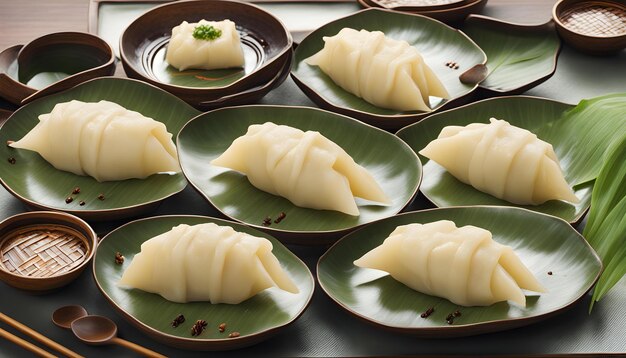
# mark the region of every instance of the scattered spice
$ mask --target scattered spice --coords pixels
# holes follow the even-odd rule
[[[115,257],[115,263],[119,265],[123,264],[125,259],[123,255],[119,252],[116,252]]]
[[[76,187],[72,190],[72,194],[79,194],[80,192],[80,187]]]
[[[81,200],[80,202],[79,200],[79,205],[82,206],[86,205],[85,204],[85,202]]]
[[[233,332],[229,334],[228,338],[235,338],[240,336],[240,333],[238,332]]]
[[[65,203],[68,204],[72,202],[73,202],[74,198],[73,200],[73,197],[70,196],[65,199]]]
[[[553,275],[553,272],[552,271],[548,271],[547,275],[548,274],[549,275]]]
[[[12,140],[7,140],[6,143],[7,146],[9,146],[15,142]]]
[[[100,193],[97,198],[102,201],[106,198],[105,197],[104,194]]]
[[[281,212],[278,216],[274,221],[274,223],[278,224],[279,223],[286,217],[286,213],[285,212]]]
[[[226,327],[226,323],[221,323],[218,327],[219,332],[222,333],[225,331]]]
[[[422,318],[426,318],[430,316],[434,311],[434,307],[429,307],[425,312],[421,313],[420,317]]]
[[[453,313],[454,317],[459,317],[463,314],[458,310],[457,310]]]
[[[452,325],[454,322],[454,315],[455,314],[451,313],[449,314],[448,314],[446,318],[446,322],[450,325]]]
[[[193,336],[197,336],[201,334],[206,327],[207,326],[207,322],[204,320],[197,320],[194,324],[191,329],[191,335]]]
[[[13,165],[14,164],[16,164],[16,159],[13,157],[9,157],[8,160],[9,163]]]
[[[171,326],[175,328],[179,326],[180,324],[185,322],[185,318],[183,314],[179,314],[171,323]]]
[[[263,221],[263,225],[266,226],[270,226],[272,221],[271,217],[267,216]]]
[[[457,70],[459,69],[459,64],[454,61],[450,61],[446,62],[445,66],[449,68]]]

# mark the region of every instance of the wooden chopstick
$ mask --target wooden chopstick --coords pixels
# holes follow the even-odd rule
[[[48,358],[58,358],[54,355],[27,341],[1,328],[0,329],[0,336],[15,344],[36,354],[41,357]]]
[[[4,322],[14,328],[38,341],[70,358],[84,358],[84,357],[48,338],[30,328],[0,312],[0,321]],[[53,355],[47,355],[50,357],[54,357]]]

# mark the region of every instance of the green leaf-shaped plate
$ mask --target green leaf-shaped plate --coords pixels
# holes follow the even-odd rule
[[[436,209],[407,213],[373,223],[342,238],[320,258],[317,268],[318,281],[323,290],[344,309],[360,318],[383,327],[424,337],[443,337],[464,336],[504,330],[533,323],[555,315],[571,306],[586,294],[597,280],[602,269],[601,261],[582,236],[566,222],[558,218],[518,208],[480,206]],[[495,241],[512,247],[523,262],[548,291],[540,295],[534,293],[527,297],[527,307],[523,307],[505,302],[501,302],[485,307],[464,307],[456,305],[445,299],[424,294],[411,289],[382,271],[355,267],[353,262],[367,252],[381,244],[397,226],[413,223],[424,223],[451,219],[457,226],[474,225],[491,231]],[[452,325],[446,323],[446,317],[457,310],[461,312]],[[421,313],[432,307],[435,311],[427,318],[421,318]]]
[[[580,166],[578,153],[590,150],[585,144],[575,137],[546,130],[547,124],[554,123],[563,117],[566,111],[573,109],[573,105],[563,103],[547,99],[522,96],[504,97],[485,100],[433,115],[426,120],[399,130],[397,135],[410,145],[416,153],[422,149],[431,141],[437,138],[442,128],[451,125],[463,126],[475,122],[488,123],[491,117],[505,120],[514,125],[528,130],[536,134],[539,138],[552,144],[568,184],[577,183],[584,168]],[[423,194],[438,207],[477,205],[489,205],[520,206],[494,197],[459,181],[436,162],[420,156],[424,166],[424,179],[420,188]],[[574,191],[580,202],[576,204],[553,200],[537,206],[521,206],[525,208],[559,217],[571,223],[577,223],[589,207],[591,201],[592,181],[574,187]]]
[[[322,26],[304,39],[296,49],[292,71],[292,76],[297,85],[315,102],[322,107],[336,112],[348,115],[378,127],[395,130],[424,118],[432,112],[403,112],[377,107],[344,90],[336,84],[316,66],[307,65],[304,61],[324,47],[323,36],[335,36],[343,27],[373,31],[378,30],[384,32],[387,36],[396,40],[405,40],[419,50],[425,61],[443,83],[452,98],[446,101],[433,97],[430,104],[433,111],[451,107],[459,100],[473,91],[478,85],[461,83],[459,76],[476,65],[485,64],[487,60],[485,53],[470,39],[463,33],[436,20],[423,16],[372,8],[364,10]],[[460,68],[455,70],[445,66],[450,61],[456,62]]]
[[[19,140],[37,124],[39,115],[50,112],[57,103],[78,100],[92,102],[108,100],[164,123],[169,131],[175,138],[181,127],[191,118],[200,113],[181,100],[166,92],[151,85],[135,80],[109,77],[91,80],[66,91],[48,96],[34,101],[18,109],[4,124],[0,129],[0,155],[3,159],[0,163],[0,181],[9,192],[30,206],[40,209],[63,211],[91,220],[107,220],[135,215],[155,208],[164,199],[183,190],[187,183],[181,172],[173,175],[157,174],[144,179],[134,179],[100,183],[91,177],[78,175],[68,172],[57,170],[37,153],[29,150],[11,148],[4,144],[8,140]],[[70,203],[64,202],[75,187],[80,187],[80,194],[72,195],[75,199]],[[10,164],[6,158],[15,158],[15,164]],[[104,194],[104,200],[98,200],[99,194]],[[85,201],[84,205],[79,205],[79,201]]]
[[[122,316],[152,338],[165,344],[185,349],[204,350],[219,350],[239,348],[257,343],[268,338],[297,319],[309,305],[314,289],[314,279],[305,264],[278,241],[269,235],[240,224],[208,217],[196,216],[159,216],[131,222],[113,231],[103,238],[96,251],[93,263],[93,273],[97,285],[105,297]],[[276,288],[270,288],[239,304],[212,304],[208,302],[177,303],[168,301],[159,295],[135,289],[125,289],[118,287],[117,283],[135,255],[140,252],[142,243],[153,237],[170,230],[176,225],[183,224],[195,225],[203,223],[213,223],[223,226],[231,226],[237,231],[269,239],[273,245],[273,252],[300,291],[296,294],[289,293]],[[196,320],[206,320],[209,327],[200,335],[192,338],[190,328]],[[171,321],[181,313],[186,317],[186,322],[177,328],[171,327]],[[123,265],[116,264],[114,258],[117,251],[126,256]],[[220,333],[217,328],[222,323],[226,323],[226,332]],[[242,335],[237,338],[228,338],[228,334],[235,331]],[[202,270],[203,263],[198,263],[198,269]]]
[[[524,25],[507,22],[479,15],[469,15],[461,29],[484,50],[488,58],[487,66],[488,70],[488,77],[480,83],[480,88],[499,94],[514,94],[521,93],[537,85],[551,77],[555,72],[558,55],[562,46],[552,21],[538,25]]]
[[[191,184],[214,206],[228,217],[272,234],[282,240],[307,244],[321,244],[336,240],[348,231],[360,225],[396,214],[406,206],[416,193],[421,177],[421,165],[417,157],[409,147],[394,135],[347,117],[315,108],[253,105],[220,109],[200,115],[189,122],[181,131],[178,138],[178,152],[183,172]],[[361,216],[352,216],[334,211],[309,209],[296,206],[286,199],[260,190],[250,184],[246,176],[232,170],[210,165],[210,161],[223,153],[237,137],[244,135],[250,125],[269,121],[305,130],[315,130],[341,146],[355,161],[371,173],[392,202],[391,206],[370,205],[357,199]],[[268,228],[261,224],[268,215],[274,219],[282,212],[286,213],[286,218],[279,223],[273,223]]]

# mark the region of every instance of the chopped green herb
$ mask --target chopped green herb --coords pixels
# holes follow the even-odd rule
[[[211,25],[199,25],[194,28],[193,34],[192,34],[194,38],[202,40],[214,40],[218,38],[222,35],[222,31],[220,29],[216,28]]]

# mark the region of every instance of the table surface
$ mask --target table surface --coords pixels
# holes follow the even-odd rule
[[[452,355],[537,354],[619,352],[626,352],[626,320],[621,316],[626,309],[626,280],[622,280],[594,309],[591,314],[587,313],[590,297],[586,298],[565,313],[541,323],[509,331],[478,336],[452,339],[428,340],[391,332],[363,323],[337,306],[317,286],[310,306],[298,320],[278,335],[257,345],[236,351],[210,353],[211,356],[350,356],[425,354]],[[108,346],[93,347],[82,344],[68,332],[55,327],[50,320],[51,313],[60,306],[71,304],[82,304],[90,313],[108,316],[118,323],[120,336],[170,356],[207,356],[207,353],[177,350],[155,342],[124,321],[101,296],[93,281],[91,269],[87,269],[73,284],[53,293],[39,296],[24,293],[0,282],[0,311],[87,357],[104,356],[127,357],[134,356],[123,348]],[[526,93],[574,103],[582,99],[609,93],[626,91],[626,51],[610,57],[595,57],[583,55],[564,44],[555,75],[551,79]],[[43,34],[59,31],[88,31],[88,0],[0,0],[0,50],[15,44],[25,43]],[[510,21],[533,24],[550,20],[554,0],[490,0],[482,14]],[[193,214],[214,216],[219,215],[195,192],[188,188],[180,194],[166,200],[155,214]],[[260,103],[315,106],[300,91],[289,78],[285,83],[266,96]],[[0,189],[0,220],[25,210],[24,206],[4,189]],[[314,271],[317,260],[326,247],[289,247]],[[0,357],[29,357],[29,353],[4,340],[0,340]],[[95,224],[96,231],[102,235],[123,222]],[[8,115],[11,106],[0,101],[0,117]],[[419,209],[428,205],[419,197],[411,209]],[[124,75],[119,68],[117,75]]]

